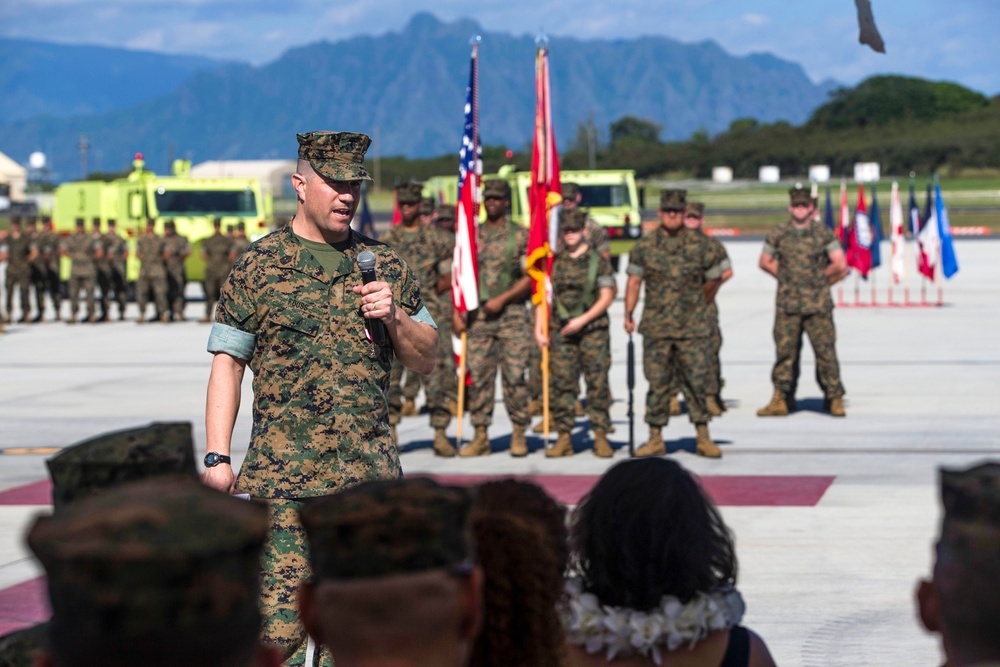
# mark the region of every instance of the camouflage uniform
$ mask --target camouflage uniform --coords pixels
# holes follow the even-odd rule
[[[653,427],[662,427],[668,423],[672,363],[676,363],[691,422],[697,424],[706,424],[711,418],[704,401],[710,387],[712,314],[704,298],[703,286],[706,281],[719,279],[723,270],[722,262],[706,235],[684,228],[674,238],[661,227],[638,241],[631,252],[628,274],[641,277],[646,283],[643,317],[637,331],[644,336],[643,367],[649,385],[645,421]]]
[[[108,266],[108,283],[119,309],[119,319],[124,320],[127,303],[127,265],[128,243],[126,239],[110,228],[104,236],[103,241],[106,261]],[[105,308],[109,307],[105,303]]]
[[[401,477],[400,462],[390,434],[386,396],[393,349],[388,344],[378,349],[369,339],[353,286],[362,284],[356,256],[366,248],[376,254],[379,277],[392,285],[395,303],[418,321],[430,322],[415,275],[388,246],[353,232],[337,273],[331,277],[299,242],[290,225],[259,240],[240,256],[221,292],[208,349],[247,360],[253,373],[254,422],[249,449],[239,475],[237,490],[269,501],[273,533],[265,551],[262,607],[266,616],[264,640],[283,648],[294,664],[303,664],[305,635],[296,611],[297,583],[308,574],[307,552],[296,514],[302,498],[327,494],[368,480]]]
[[[241,222],[236,225],[236,234],[232,240],[232,246],[230,258],[230,265],[234,264],[237,258],[250,246],[251,242],[248,238],[245,231],[245,224]]]
[[[107,321],[112,288],[112,273],[111,264],[107,254],[107,236],[100,233],[100,220],[95,218],[92,234],[96,244],[101,249],[100,256],[95,259],[95,275],[97,288],[100,293],[100,321]]]
[[[88,664],[140,665],[147,664],[175,665],[220,664],[237,656],[251,655],[256,646],[261,613],[254,601],[258,594],[260,553],[267,534],[266,510],[259,505],[236,499],[208,488],[189,477],[164,477],[127,484],[76,502],[53,515],[38,518],[27,533],[27,543],[46,570],[52,615],[47,628],[48,644],[56,664],[77,664],[66,656],[84,654]]]
[[[169,316],[167,297],[167,289],[166,268],[163,260],[164,244],[164,238],[155,234],[144,234],[137,240],[137,256],[141,263],[139,276],[136,287],[136,298],[139,310],[139,322],[144,320],[150,291],[153,293],[157,315],[161,317]]]
[[[824,225],[811,220],[804,229],[797,228],[792,220],[769,232],[762,251],[778,260],[778,284],[774,330],[777,358],[772,373],[772,382],[776,390],[788,395],[793,385],[793,370],[797,365],[803,331],[808,335],[815,354],[818,380],[827,400],[842,397],[845,391],[840,379],[838,362],[835,349],[836,336],[832,314],[833,308],[829,282],[824,272],[829,262],[829,254],[842,248],[831,230]]]
[[[60,279],[60,235],[51,228],[51,222],[46,222],[46,228],[40,234],[37,242],[39,250],[39,259],[44,265],[44,292],[48,293],[55,311],[57,322],[60,317],[61,300]],[[43,300],[40,294],[36,294],[41,312],[42,310]]]
[[[27,321],[30,310],[31,269],[29,259],[34,247],[32,240],[28,233],[22,231],[18,236],[8,235],[6,241],[8,256],[8,261],[5,279],[7,315],[8,321],[14,321],[13,296],[16,288],[20,296],[21,320]]]
[[[424,303],[438,326],[438,360],[451,350],[451,308],[445,309],[435,288],[440,276],[450,274],[453,248],[446,235],[435,227],[424,225],[418,222],[412,230],[401,225],[392,226],[380,239],[398,253],[418,278]],[[447,406],[448,388],[455,383],[455,375],[439,363],[432,374],[425,380],[426,404],[430,413],[430,423],[433,428],[446,428],[452,419]],[[398,421],[403,398],[414,400],[417,392],[407,393],[405,385],[401,392],[400,382],[404,369],[400,361],[394,360],[391,375],[388,395],[390,420]],[[419,373],[406,370],[407,378],[419,377]],[[450,301],[450,291],[446,291],[446,295]]]
[[[191,249],[188,239],[180,234],[176,233],[164,236],[164,251],[167,285],[167,297],[173,317],[180,320],[184,319],[186,275],[185,260]]]
[[[95,297],[94,293],[96,276],[95,258],[100,248],[100,242],[88,233],[78,232],[62,240],[60,250],[70,257],[72,265],[69,283],[69,296],[71,307],[69,321],[74,321],[78,311],[80,290],[84,289],[87,311],[87,320],[96,320],[95,307]]]
[[[579,390],[579,376],[583,373],[587,388],[587,412],[594,430],[609,431],[611,424],[608,410],[612,404],[608,376],[611,364],[609,320],[606,312],[585,326],[578,334],[565,337],[558,332],[569,318],[580,316],[594,304],[601,289],[616,287],[610,262],[591,249],[579,257],[573,258],[565,251],[558,252],[553,261],[551,276],[553,295],[553,305],[550,317],[550,387],[555,426],[559,432],[570,432],[575,422],[575,405]]]
[[[213,235],[201,241],[201,248],[204,255],[205,265],[205,272],[204,289],[206,297],[206,308],[205,315],[206,319],[211,318],[213,314],[215,304],[218,300],[221,288],[227,277],[231,267],[230,258],[233,248],[233,241],[217,230]]]
[[[528,394],[525,378],[525,371],[533,344],[531,338],[531,321],[524,299],[507,305],[503,312],[495,317],[487,316],[481,308],[469,314],[467,344],[468,366],[472,381],[469,391],[469,411],[473,426],[487,426],[492,422],[497,364],[501,367],[503,398],[509,416],[514,426],[526,426],[530,420],[527,411]],[[506,218],[495,227],[487,223],[479,224],[478,259],[478,273],[481,303],[506,291],[523,275],[526,261],[527,231]]]
[[[34,256],[29,265],[31,283],[33,287],[34,300],[36,308],[36,315],[32,321],[37,322],[42,321],[44,312],[44,297],[47,286],[47,266],[42,252],[43,232],[38,230],[36,218],[29,219],[27,228],[31,242],[31,248]]]

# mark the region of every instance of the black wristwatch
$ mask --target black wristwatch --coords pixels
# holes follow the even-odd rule
[[[230,456],[223,455],[213,452],[209,452],[204,459],[204,465],[209,468],[219,465],[220,463],[231,464],[231,460]]]

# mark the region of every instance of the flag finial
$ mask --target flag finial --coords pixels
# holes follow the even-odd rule
[[[547,49],[549,45],[549,40],[543,28],[540,28],[537,36],[535,41],[536,45],[539,49]]]
[[[475,34],[470,37],[469,44],[471,45],[475,45],[479,44],[482,40],[482,39],[481,35],[477,34]]]

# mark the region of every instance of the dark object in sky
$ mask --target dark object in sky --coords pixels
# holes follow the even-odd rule
[[[855,0],[858,14],[859,31],[859,43],[868,45],[875,51],[881,53],[885,53],[885,46],[882,38],[875,24],[871,6],[871,0]]]

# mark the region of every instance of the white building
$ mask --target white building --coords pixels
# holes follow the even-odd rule
[[[11,202],[23,202],[25,198],[28,172],[26,168],[20,165],[5,154],[0,151],[0,186],[4,186],[5,194],[0,194],[0,208],[7,208]],[[2,204],[6,199],[6,205]]]

